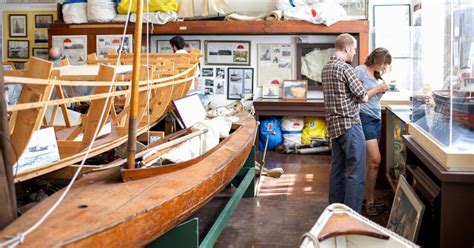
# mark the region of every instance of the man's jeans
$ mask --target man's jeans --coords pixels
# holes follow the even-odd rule
[[[366,159],[365,139],[361,125],[352,125],[350,129],[346,130],[346,133],[336,138],[332,138],[332,155],[331,168],[329,182],[329,204],[336,203],[343,203],[359,213],[361,211],[364,194],[365,173]]]

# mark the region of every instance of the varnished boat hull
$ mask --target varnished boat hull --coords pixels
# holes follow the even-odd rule
[[[144,245],[155,239],[179,223],[212,198],[217,192],[228,184],[241,168],[249,154],[254,141],[256,130],[256,122],[250,115],[243,124],[241,128],[234,132],[228,140],[213,153],[192,165],[173,172],[136,181],[122,183],[119,170],[112,170],[86,176],[78,181],[73,187],[70,193],[59,207],[38,229],[27,236],[22,245],[26,247],[49,247],[53,246],[80,247],[134,247]],[[11,236],[23,231],[34,224],[58,198],[61,191],[42,202],[15,221],[0,233],[1,237]]]

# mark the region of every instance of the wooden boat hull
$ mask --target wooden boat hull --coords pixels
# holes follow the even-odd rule
[[[214,152],[193,165],[165,174],[130,182],[123,183],[118,168],[85,176],[75,184],[63,203],[59,207],[39,228],[26,237],[22,245],[26,247],[47,247],[56,246],[89,247],[133,247],[146,244],[155,239],[179,223],[208,201],[232,180],[241,168],[249,154],[253,145],[256,132],[256,122],[253,117],[247,116],[241,127],[235,131],[227,141]],[[1,237],[12,236],[25,230],[36,222],[59,197],[61,191],[42,202],[19,218],[0,233]]]

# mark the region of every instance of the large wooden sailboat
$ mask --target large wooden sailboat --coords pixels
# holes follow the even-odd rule
[[[80,247],[102,246],[131,247],[144,245],[155,239],[182,221],[212,198],[219,190],[228,185],[241,168],[249,155],[256,135],[256,120],[249,114],[240,114],[238,122],[233,124],[232,133],[215,147],[201,156],[186,162],[159,167],[135,168],[136,161],[141,156],[136,156],[134,147],[129,148],[128,163],[122,167],[111,166],[107,169],[85,175],[70,187],[57,192],[28,211],[0,232],[0,244],[33,247],[69,246]],[[33,133],[45,127],[54,127],[61,160],[16,173],[14,181],[19,182],[63,168],[83,160],[84,155],[92,156],[121,145],[129,139],[128,145],[134,146],[136,136],[146,132],[154,124],[161,120],[170,108],[170,102],[185,95],[192,84],[199,63],[194,54],[184,55],[153,55],[155,67],[140,67],[141,56],[137,48],[134,53],[132,76],[127,73],[127,68],[102,64],[83,67],[68,67],[53,69],[51,63],[40,59],[32,58],[26,71],[9,73],[5,78],[6,83],[20,83],[23,87],[18,103],[8,107],[10,122],[10,137],[14,142],[17,153],[26,149]],[[69,119],[66,104],[87,100],[91,103],[88,112],[82,116],[77,126]],[[85,96],[67,97],[62,93],[64,87],[88,86],[93,88],[92,94]],[[127,64],[130,58],[108,58],[116,61],[98,61],[91,56],[90,64],[104,63]],[[54,126],[58,111],[63,114],[65,126]],[[80,76],[64,72],[71,69],[78,71],[88,71]],[[147,70],[151,79],[147,80],[137,72]],[[44,118],[48,107],[53,109],[51,117]],[[107,125],[110,130],[104,134],[100,133]],[[136,28],[136,37],[141,36],[140,29]],[[56,100],[51,97],[53,89],[56,93]],[[15,159],[21,154],[12,154]],[[141,20],[141,15],[137,15],[137,20]],[[137,21],[137,26],[141,26],[141,21]],[[90,70],[98,72],[95,76]],[[68,195],[62,194],[69,189]],[[138,45],[141,38],[136,38]],[[132,87],[129,81],[132,77]],[[56,206],[59,200],[63,201]]]

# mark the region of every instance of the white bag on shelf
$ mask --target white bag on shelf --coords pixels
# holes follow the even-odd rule
[[[283,139],[283,144],[286,145],[301,145],[301,134],[304,126],[304,122],[303,118],[299,117],[283,117],[281,121],[281,127]]]
[[[116,5],[115,0],[88,0],[87,5],[87,18],[89,22],[109,22],[115,18],[117,14],[116,9]]]
[[[70,24],[88,23],[87,16],[87,0],[64,0],[63,6],[62,9],[64,22]]]

